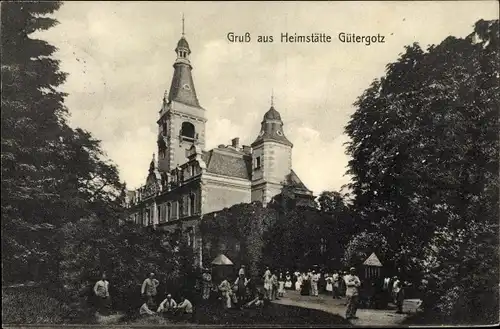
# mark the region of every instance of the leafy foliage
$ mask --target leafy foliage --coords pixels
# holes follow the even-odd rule
[[[485,291],[498,291],[498,144],[499,132],[498,109],[499,84],[498,21],[477,21],[473,33],[463,39],[448,37],[439,45],[430,47],[425,51],[417,44],[410,45],[397,61],[388,65],[385,77],[373,82],[356,103],[357,108],[345,130],[351,139],[347,151],[352,157],[348,169],[354,180],[350,187],[355,195],[353,208],[363,221],[370,223],[369,231],[382,233],[388,243],[388,256],[405,271],[417,273],[420,278],[426,277],[428,287],[424,302],[428,308],[434,307],[450,319],[473,319],[492,320],[487,315],[488,310],[498,309],[498,296],[490,299],[488,306],[479,300],[484,300]]]
[[[1,138],[2,180],[1,184],[2,218],[2,262],[6,270],[2,279],[6,281],[23,281],[28,279],[47,280],[58,273],[57,264],[59,258],[56,254],[61,241],[56,238],[57,229],[67,222],[77,220],[83,216],[95,215],[117,218],[121,209],[117,198],[122,187],[116,167],[106,160],[99,141],[83,130],[70,128],[66,121],[68,112],[64,104],[65,94],[57,89],[65,80],[66,74],[59,71],[59,61],[50,58],[57,49],[45,41],[31,38],[32,32],[47,30],[58,22],[49,16],[61,6],[61,2],[21,2],[7,1],[2,3],[1,14],[2,37],[2,129]]]
[[[177,294],[183,287],[183,281],[191,270],[192,258],[190,263],[182,264],[181,252],[175,252],[174,244],[179,242],[165,232],[146,229],[131,223],[115,223],[93,219],[85,219],[75,223],[68,223],[62,229],[62,237],[66,242],[62,249],[61,278],[71,303],[76,303],[72,309],[85,309],[87,300],[81,298],[82,289],[91,289],[96,281],[100,279],[101,272],[105,272],[110,283],[110,293],[116,310],[129,311],[137,311],[141,304],[140,294],[141,284],[151,271],[161,283],[159,292]],[[86,295],[91,297],[92,293],[87,291]]]
[[[205,251],[204,259],[211,259],[219,252],[225,253],[236,265],[245,265],[248,269],[251,275],[257,275],[262,268],[262,252],[264,244],[263,233],[274,218],[274,211],[264,207],[258,202],[247,204],[238,204],[218,212],[205,215],[200,225],[205,246],[210,245],[211,251]],[[237,243],[239,246],[239,251],[234,247]]]
[[[346,247],[343,262],[346,267],[355,266],[355,267],[361,265],[370,255],[373,251],[382,261],[384,259],[387,252],[387,246],[388,244],[384,236],[378,233],[374,232],[371,233],[363,232],[353,237]]]

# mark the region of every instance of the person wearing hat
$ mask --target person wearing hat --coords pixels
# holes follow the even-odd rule
[[[212,287],[212,277],[209,270],[206,267],[203,271],[202,278],[202,298],[203,300],[207,300],[210,298],[210,294]]]
[[[345,277],[346,291],[347,304],[346,315],[346,319],[357,319],[356,315],[358,304],[359,296],[359,292],[358,290],[361,284],[359,277],[355,275],[356,270],[354,267],[350,267],[350,273]]]
[[[172,312],[177,305],[177,304],[174,299],[173,300],[171,294],[167,294],[166,299],[163,300],[160,304],[157,310],[158,313],[168,313]]]
[[[154,298],[157,294],[157,288],[159,284],[158,280],[154,278],[155,273],[150,273],[148,278],[145,279],[142,285],[141,290],[141,294],[142,296],[146,296],[148,301],[147,305],[153,306],[154,304]]]

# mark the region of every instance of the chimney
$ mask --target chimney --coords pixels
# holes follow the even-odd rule
[[[235,147],[233,148],[239,149],[240,145],[239,142],[239,138],[237,137],[235,138],[233,138],[232,141],[232,147]]]

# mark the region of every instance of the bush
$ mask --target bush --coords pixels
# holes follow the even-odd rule
[[[181,258],[182,248],[175,252],[173,245],[177,243],[167,233],[144,228],[131,223],[109,223],[94,219],[85,219],[75,223],[70,223],[61,229],[65,244],[61,251],[62,258],[61,267],[61,278],[70,303],[77,313],[73,314],[73,318],[78,318],[82,312],[91,313],[93,284],[100,278],[102,272],[106,272],[107,278],[110,283],[110,293],[114,310],[123,311],[128,313],[137,311],[141,304],[140,294],[141,284],[150,272],[154,272],[160,283],[159,292],[167,290],[171,293],[177,292],[182,286],[184,275],[191,272],[190,265]]]
[[[376,254],[381,260],[385,258],[388,248],[387,240],[383,235],[378,233],[373,233],[363,232],[358,235],[354,236],[347,246],[344,255],[343,262],[345,266],[358,266],[364,262],[368,258],[372,252],[375,252]]]

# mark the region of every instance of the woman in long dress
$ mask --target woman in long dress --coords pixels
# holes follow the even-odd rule
[[[283,275],[284,274],[280,272],[278,279],[278,297],[283,297],[285,293],[284,286],[285,288],[285,279]]]
[[[285,278],[286,280],[285,279],[285,283],[284,285],[285,289],[291,289],[292,287],[292,283],[290,274],[287,270]]]
[[[310,276],[306,273],[304,273],[302,279],[301,292],[300,290],[301,295],[305,295],[306,296],[310,294]]]
[[[327,293],[332,293],[333,289],[333,279],[331,275],[329,274],[327,274],[326,277],[326,289]]]
[[[295,287],[296,291],[300,291],[301,290],[302,282],[303,278],[301,274],[300,273],[297,275],[296,284],[295,282]]]

